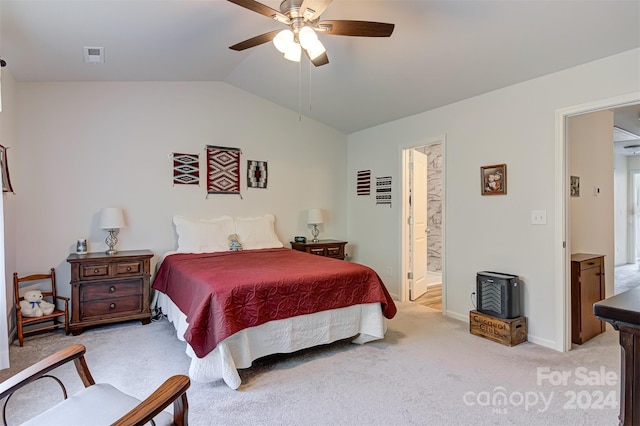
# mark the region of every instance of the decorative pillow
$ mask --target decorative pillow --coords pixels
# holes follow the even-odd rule
[[[275,217],[271,214],[258,217],[238,217],[234,218],[235,232],[239,237],[239,241],[244,249],[280,248],[284,245],[279,241],[274,229]]]
[[[233,218],[229,216],[223,216],[218,218],[204,219],[193,219],[178,215],[173,218],[178,236],[178,245],[177,252],[184,253],[203,253],[225,251],[229,249],[227,237],[234,232]]]

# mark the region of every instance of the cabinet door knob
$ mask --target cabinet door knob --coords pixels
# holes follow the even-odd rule
[[[112,303],[109,305],[110,309],[114,309],[116,306],[116,304],[114,303]]]
[[[113,292],[117,291],[116,290],[115,286],[111,286],[109,289],[109,292],[113,293]]]

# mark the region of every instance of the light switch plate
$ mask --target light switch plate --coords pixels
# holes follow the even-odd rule
[[[531,224],[540,225],[546,225],[547,221],[546,216],[546,210],[532,210],[531,213]]]

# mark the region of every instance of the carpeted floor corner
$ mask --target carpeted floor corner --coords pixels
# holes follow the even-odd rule
[[[603,371],[619,376],[620,354],[617,332],[610,330],[567,353],[561,353],[526,342],[513,347],[507,347],[470,334],[466,323],[444,317],[438,312],[420,304],[398,302],[398,316],[388,322],[388,331],[384,340],[359,346],[344,341],[291,354],[270,356],[256,361],[253,367],[240,371],[243,383],[238,390],[231,390],[221,380],[213,383],[193,383],[188,393],[190,425],[514,425],[617,425],[619,383],[595,383]],[[188,372],[188,362],[184,343],[177,340],[173,326],[164,319],[144,326],[134,322],[89,329],[77,337],[55,333],[28,338],[23,349],[14,344],[11,348],[11,369],[0,372],[2,380],[59,348],[77,342],[88,346],[87,361],[96,381],[107,381],[139,398],[143,398],[170,375]],[[52,403],[60,394],[53,384],[34,384],[33,389],[15,394],[7,409],[9,424],[16,424],[30,412]],[[70,366],[59,373],[72,392],[82,385]],[[561,374],[569,375],[565,383],[551,380]],[[590,383],[583,383],[582,376],[591,377]],[[37,408],[27,399],[35,396]]]

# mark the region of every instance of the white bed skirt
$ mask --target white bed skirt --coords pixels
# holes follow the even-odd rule
[[[203,358],[198,358],[188,343],[186,353],[191,359],[189,377],[196,382],[210,382],[223,379],[227,385],[236,390],[242,382],[236,369],[250,367],[253,361],[264,356],[277,353],[287,353],[356,336],[352,342],[360,344],[383,338],[386,331],[386,321],[382,313],[380,303],[358,305],[273,321],[238,332],[219,343],[215,349]],[[174,325],[179,339],[184,341],[183,336],[188,325],[185,314],[163,293],[156,291],[156,304]]]

